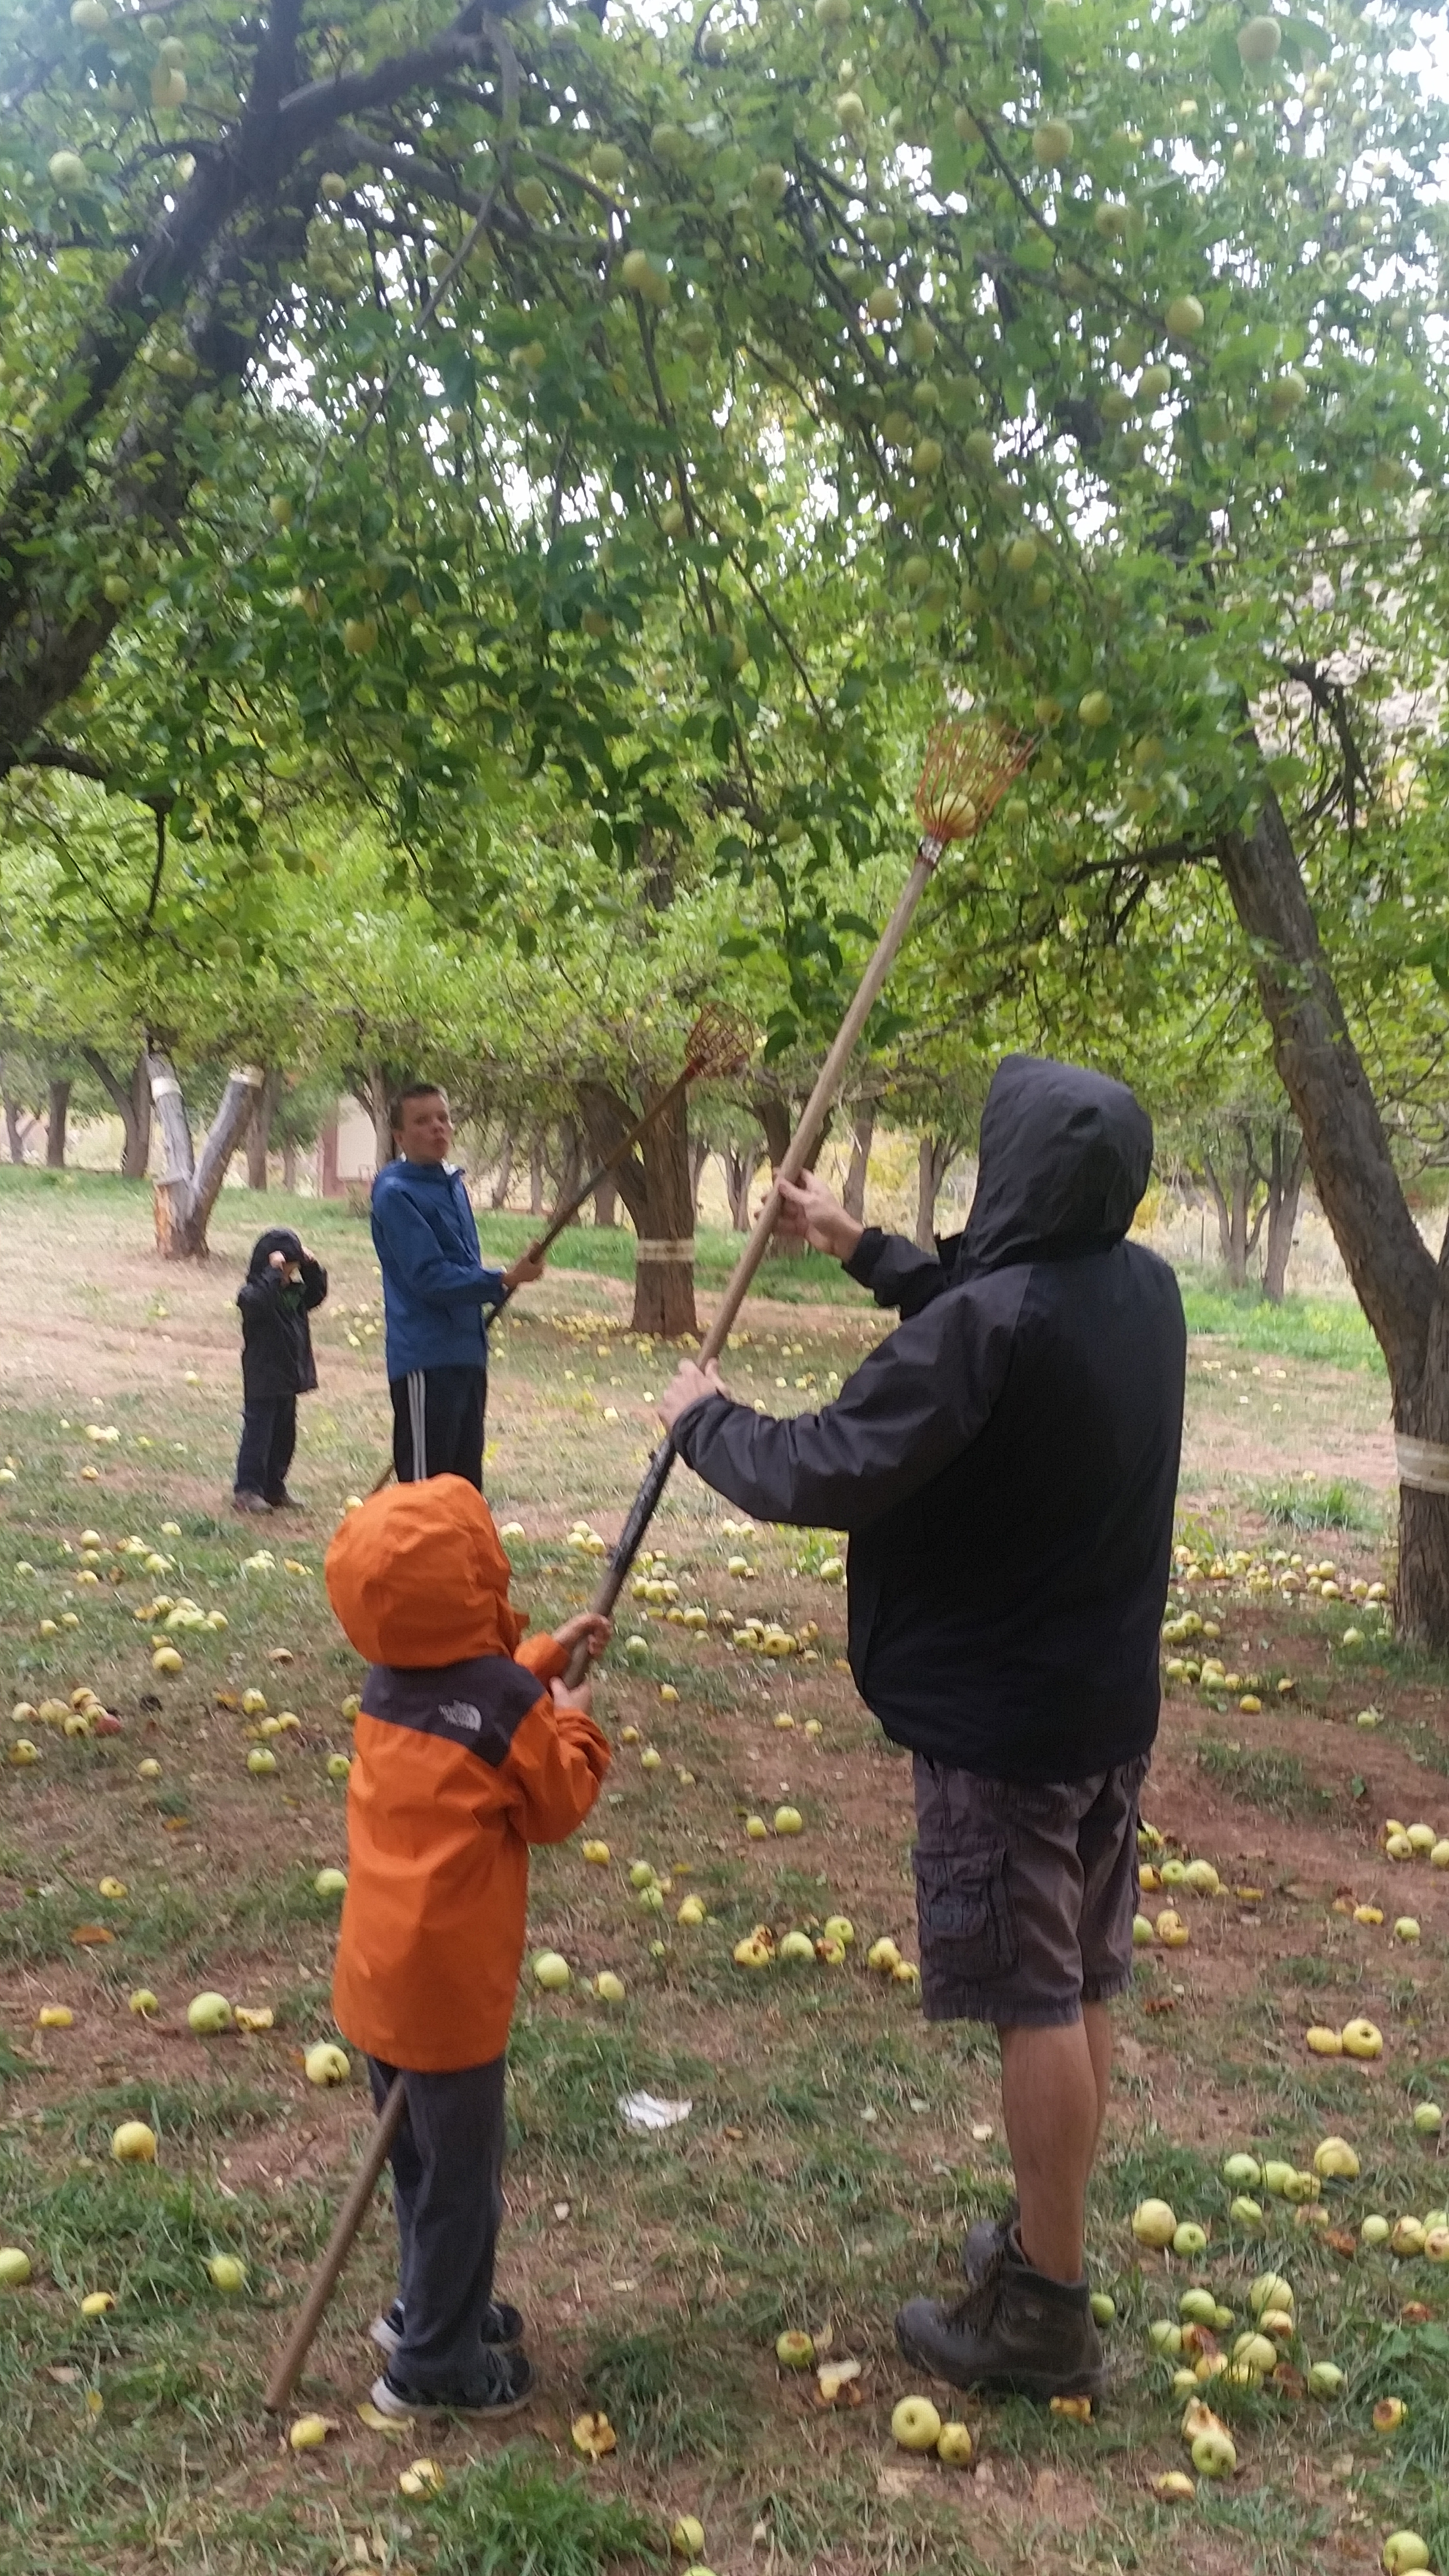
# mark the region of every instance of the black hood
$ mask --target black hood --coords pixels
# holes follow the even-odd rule
[[[257,1241],[250,1256],[248,1277],[255,1280],[265,1275],[273,1252],[280,1252],[286,1262],[301,1262],[302,1248],[299,1236],[291,1229],[275,1228],[267,1231]]]
[[[954,1279],[1028,1260],[1063,1258],[1108,1249],[1124,1237],[1148,1182],[1153,1150],[1152,1123],[1129,1087],[1085,1069],[1014,1054],[1002,1060],[991,1083],[982,1113],[977,1188],[953,1268]]]

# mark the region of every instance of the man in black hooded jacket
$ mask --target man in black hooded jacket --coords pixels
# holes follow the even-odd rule
[[[839,1255],[852,1275],[905,1318],[820,1413],[774,1421],[730,1400],[714,1370],[683,1365],[662,1401],[677,1451],[718,1491],[759,1518],[849,1532],[849,1657],[858,1688],[890,1737],[913,1751],[918,1834],[915,1858],[923,1999],[928,2018],[978,2018],[996,2026],[1019,2209],[969,2230],[957,2297],[912,2299],[896,2319],[907,2356],[961,2387],[996,2380],[1042,2395],[1100,2393],[1106,2378],[1083,2265],[1084,2200],[1107,2098],[1111,2047],[1107,2002],[1130,1982],[1139,1797],[1159,1716],[1159,1633],[1168,1580],[1185,1374],[1185,1325],[1173,1271],[1126,1235],[1151,1170],[1151,1121],[1126,1087],[1077,1068],[1016,1056],[998,1066],[982,1115],[977,1191],[964,1235],[938,1259],[850,1219],[817,1180],[786,1191],[785,1229]]]

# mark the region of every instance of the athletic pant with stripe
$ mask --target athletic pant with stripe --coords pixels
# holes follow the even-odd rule
[[[394,1417],[393,1457],[399,1483],[421,1481],[444,1473],[461,1476],[481,1492],[487,1372],[481,1367],[445,1366],[412,1372],[389,1381]]]

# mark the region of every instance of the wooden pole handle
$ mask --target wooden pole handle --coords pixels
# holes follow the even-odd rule
[[[780,1214],[780,1183],[796,1181],[806,1166],[861,1032],[887,978],[920,899],[935,870],[944,844],[929,836],[919,843],[916,861],[833,1042],[747,1242],[740,1255],[699,1351],[701,1366],[720,1355],[766,1251]],[[598,1614],[610,1615],[665,1488],[673,1461],[673,1443],[666,1437],[653,1454],[624,1527],[589,1606]],[[589,1667],[587,1649],[576,1648],[564,1675],[567,1686],[578,1687]]]
[[[323,2316],[330,2301],[369,2206],[383,2166],[389,2156],[405,2107],[405,2083],[400,2073],[393,2080],[377,2118],[365,2156],[337,2216],[329,2242],[312,2275],[297,2320],[267,2383],[263,2401],[268,2412],[280,2412],[288,2405]]]

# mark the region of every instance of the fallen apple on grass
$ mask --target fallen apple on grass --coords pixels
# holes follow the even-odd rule
[[[1178,2224],[1175,2213],[1164,2200],[1149,2198],[1138,2204],[1131,2219],[1132,2233],[1140,2244],[1163,2250],[1172,2243]]]
[[[140,2162],[155,2162],[157,2153],[157,2141],[155,2133],[147,2123],[137,2120],[120,2123],[112,2134],[111,2151],[113,2159],[119,2163]]]
[[[207,2260],[207,2273],[214,2287],[223,2294],[232,2295],[244,2289],[247,2279],[246,2266],[238,2257],[218,2252]]]
[[[227,1998],[218,1992],[207,1990],[195,1996],[187,2007],[187,2023],[192,2032],[198,2035],[214,2035],[230,2027],[232,2020],[232,2008]]]
[[[670,2531],[670,2544],[675,2553],[684,2558],[697,2560],[705,2545],[705,2534],[702,2522],[695,2515],[683,2514],[677,2518]]]
[[[911,2452],[924,2452],[936,2448],[943,2429],[942,2420],[935,2405],[924,2396],[910,2395],[899,2400],[892,2411],[890,2427],[892,2435],[899,2447]]]
[[[32,2276],[31,2258],[23,2249],[11,2246],[0,2247],[0,2287],[18,2287],[27,2284]]]
[[[151,1989],[141,1988],[132,1992],[128,1999],[128,2007],[131,2012],[139,2017],[147,2016],[159,2010],[158,1998]]]
[[[536,1983],[547,1992],[561,1992],[571,1983],[571,1972],[567,1961],[558,1951],[546,1950],[538,1953],[533,1962],[533,1972]]]
[[[1381,2557],[1387,2576],[1416,2576],[1430,2567],[1430,2553],[1427,2544],[1419,2534],[1401,2529],[1387,2536],[1382,2546]]]
[[[319,2448],[325,2441],[329,2432],[335,2428],[330,2420],[320,2415],[311,2414],[299,2418],[289,2427],[288,2440],[291,2449],[298,2452]]]
[[[814,2338],[806,2330],[784,2330],[776,2339],[775,2348],[776,2359],[780,2367],[794,2371],[804,2371],[814,2366],[816,2354]]]
[[[313,1882],[314,1891],[319,1897],[330,1898],[345,1893],[347,1885],[347,1874],[338,1867],[324,1867],[317,1874]]]
[[[318,2087],[326,2088],[348,2082],[351,2072],[351,2064],[346,2052],[332,2042],[317,2042],[307,2050],[304,2059],[304,2070],[308,2081]]]

